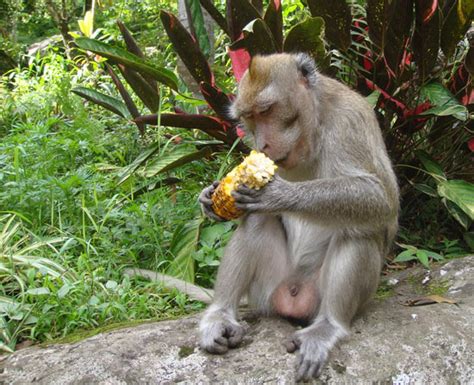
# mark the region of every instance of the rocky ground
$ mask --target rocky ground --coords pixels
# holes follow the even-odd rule
[[[197,348],[197,327],[199,315],[178,320],[151,323],[101,334],[76,343],[27,348],[0,359],[0,384],[132,384],[225,382],[258,384],[266,382],[283,383],[294,383],[295,354],[287,354],[281,343],[296,328],[285,321],[276,319],[257,319],[248,313],[243,317],[250,328],[243,345],[224,356],[211,356]],[[353,383],[366,382],[438,384],[449,383],[474,384],[474,257],[465,257],[434,268],[429,272],[420,268],[410,269],[384,278],[377,297],[361,317],[354,322],[352,335],[335,350],[320,379],[324,383]],[[445,300],[452,300],[458,303],[437,303],[420,306],[407,306]]]

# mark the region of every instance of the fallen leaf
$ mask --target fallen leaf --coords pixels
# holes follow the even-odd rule
[[[428,296],[420,297],[413,299],[409,299],[401,303],[402,305],[407,306],[422,306],[440,303],[444,303],[453,304],[457,305],[459,303],[455,300],[443,297],[439,295],[430,295]]]

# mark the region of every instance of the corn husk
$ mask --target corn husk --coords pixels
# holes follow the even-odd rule
[[[277,167],[271,159],[265,156],[265,154],[252,151],[244,160],[222,179],[219,185],[211,197],[213,202],[212,208],[216,214],[223,218],[228,220],[235,219],[243,215],[243,212],[235,207],[235,201],[231,194],[240,185],[244,184],[250,188],[258,190],[265,186],[273,177]]]

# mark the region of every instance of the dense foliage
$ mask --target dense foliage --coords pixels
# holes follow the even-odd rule
[[[51,16],[53,1],[23,2],[11,0],[0,11],[9,16],[1,25],[0,51],[9,58],[5,69],[15,67],[5,74],[0,85],[1,106],[0,117],[0,349],[13,350],[18,342],[41,341],[115,322],[168,317],[199,308],[181,294],[123,273],[126,267],[142,267],[163,272],[210,287],[224,247],[234,227],[233,223],[210,223],[201,216],[196,198],[200,190],[231,167],[237,154],[249,149],[225,111],[239,78],[254,54],[297,50],[311,53],[322,71],[337,78],[366,95],[378,115],[398,175],[402,194],[401,228],[396,261],[418,260],[427,266],[432,261],[459,256],[474,250],[472,224],[474,213],[472,109],[473,40],[465,37],[474,9],[467,1],[334,1],[329,8],[318,1],[259,2],[187,0],[187,30],[178,19],[176,5],[149,0],[142,2],[61,2],[66,16],[67,35],[76,39],[64,38],[64,22]],[[56,34],[63,35],[32,51],[27,45]],[[202,6],[215,18],[213,39]]]

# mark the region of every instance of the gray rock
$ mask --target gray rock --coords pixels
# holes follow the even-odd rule
[[[197,335],[198,315],[172,321],[157,322],[100,334],[78,343],[26,348],[4,358],[0,363],[0,384],[108,384],[207,383],[214,382],[259,384],[264,382],[279,383],[294,383],[295,355],[286,353],[281,342],[296,329],[284,320],[252,317],[250,313],[245,313],[244,318],[249,330],[243,345],[224,356],[207,355],[197,347]],[[378,298],[369,307],[354,323],[352,333],[334,352],[320,379],[324,383],[369,383],[377,382],[401,384],[415,383],[428,384],[474,384],[473,326],[474,322],[474,257],[466,257],[434,268],[429,272],[420,268],[407,270],[385,278]],[[458,304],[440,303],[423,306],[404,306],[408,301],[434,292],[455,300]]]

